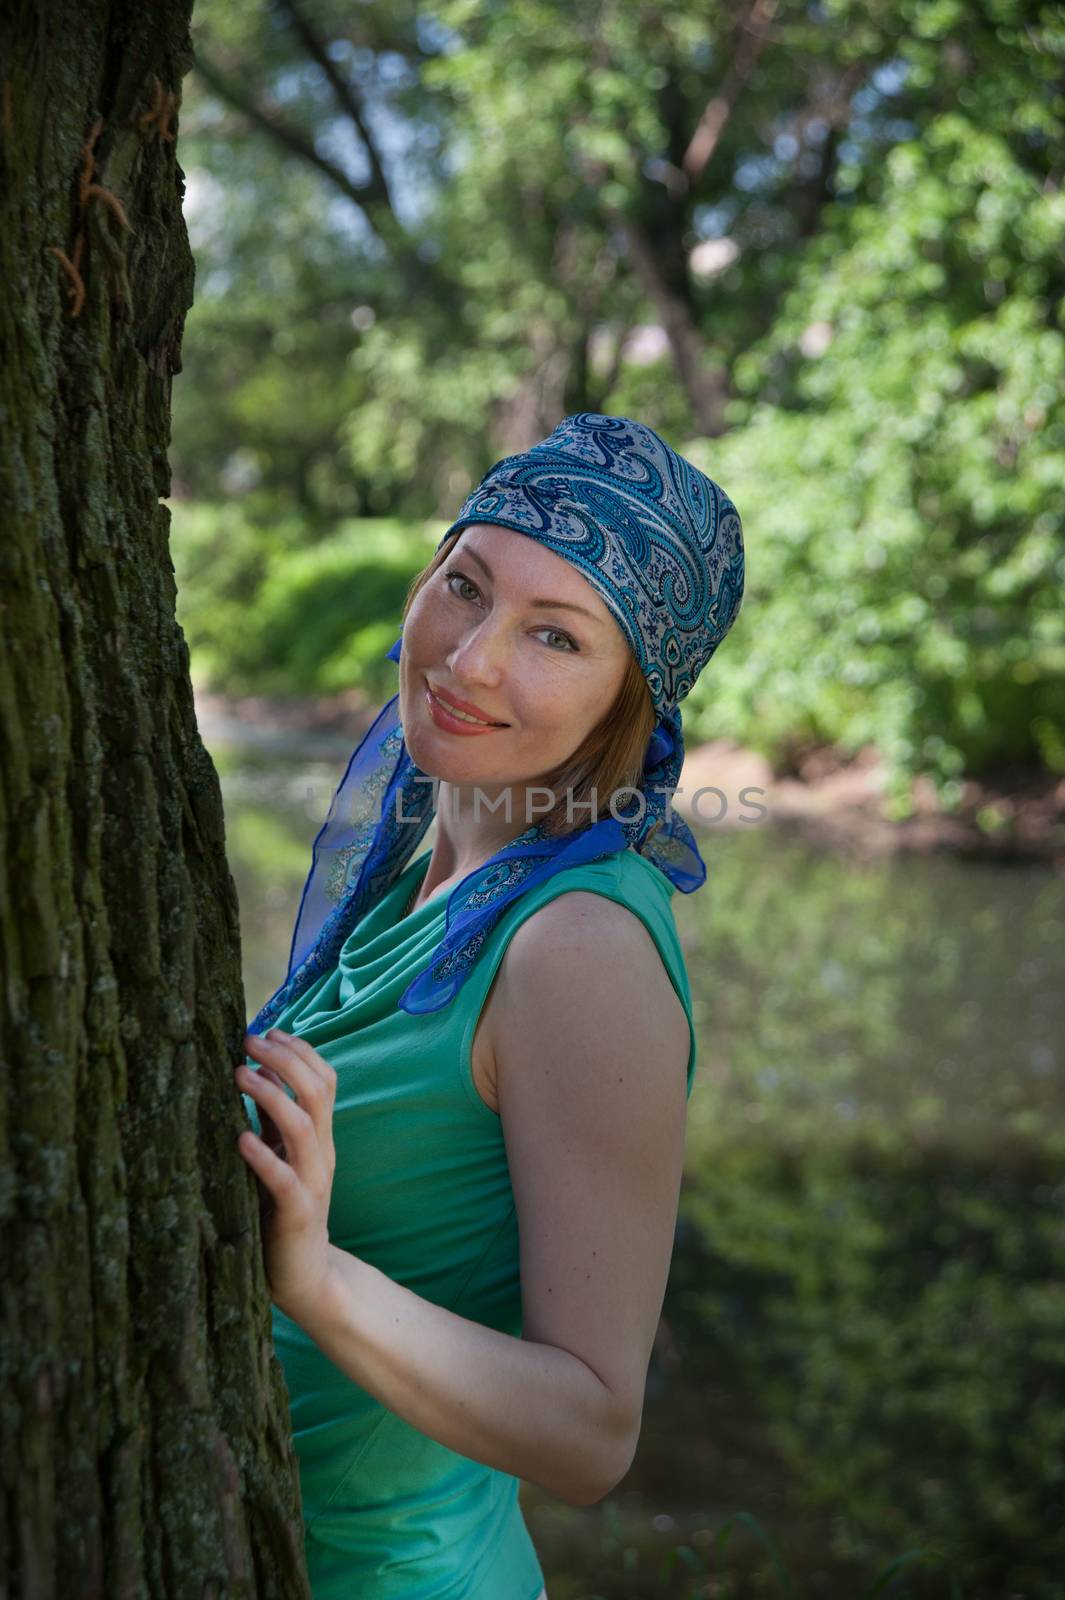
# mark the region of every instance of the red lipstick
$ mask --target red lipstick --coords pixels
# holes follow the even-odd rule
[[[454,696],[432,688],[426,679],[425,689],[426,703],[434,722],[445,731],[463,734],[477,735],[499,730],[507,725],[484,720],[479,724],[454,716],[448,707],[467,712],[470,716],[485,717],[485,713]]]

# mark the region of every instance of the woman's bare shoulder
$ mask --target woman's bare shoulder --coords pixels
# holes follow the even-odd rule
[[[690,1037],[687,1016],[654,940],[641,918],[626,905],[590,890],[573,889],[552,899],[528,916],[511,936],[493,987],[490,1046],[497,1074],[506,1056],[506,1043],[513,1027],[527,1022],[530,1000],[547,1008],[573,1016],[573,1034],[578,1032],[577,1013],[605,1005],[614,1009],[637,1004],[644,1018],[651,1021],[664,1049],[687,1061]]]

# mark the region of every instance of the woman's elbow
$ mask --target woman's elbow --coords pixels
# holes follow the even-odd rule
[[[569,1504],[579,1508],[586,1508],[602,1502],[616,1489],[628,1474],[634,1462],[640,1429],[639,1420],[620,1449],[614,1452],[608,1463],[599,1463],[599,1469],[591,1480],[576,1491],[572,1490],[562,1497]]]

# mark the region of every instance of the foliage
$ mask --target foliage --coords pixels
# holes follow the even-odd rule
[[[694,444],[692,457],[731,487],[757,537],[751,543],[747,647],[729,645],[692,697],[695,727],[708,734],[723,721],[769,753],[803,736],[854,750],[871,741],[887,756],[900,786],[919,770],[935,776],[949,801],[960,777],[1005,762],[1029,762],[1065,772],[1065,615],[1060,600],[1065,571],[1061,508],[1065,500],[1065,340],[1052,290],[1065,244],[1065,193],[1040,193],[998,135],[982,133],[960,116],[943,115],[925,137],[891,152],[879,201],[853,210],[821,239],[770,336],[744,358],[740,375],[750,398],[744,424],[714,445]],[[803,355],[804,332],[824,329],[824,355]]]
[[[334,694],[357,686],[376,699],[395,693],[395,665],[384,657],[399,633],[403,603],[411,580],[432,556],[436,541],[425,528],[403,526],[387,519],[344,521],[310,547],[303,542],[300,521],[263,526],[245,518],[239,504],[216,507],[176,506],[172,542],[179,596],[177,613],[189,645],[195,679],[204,688],[251,694]]]
[[[1064,529],[1065,213],[1060,152],[1065,145],[1064,28],[1047,8],[1022,17],[1011,0],[783,3],[758,41],[710,0],[609,1],[588,11],[557,0],[441,0],[430,15],[413,4],[200,0],[195,21],[201,73],[183,108],[182,139],[200,276],[176,398],[175,453],[178,491],[198,502],[269,497],[288,549],[300,515],[308,542],[351,515],[447,520],[493,460],[542,436],[566,410],[593,409],[641,417],[705,468],[738,503],[747,535],[749,588],[738,624],[685,705],[689,741],[725,735],[757,747],[785,768],[810,741],[882,751],[897,813],[907,810],[913,775],[928,773],[950,806],[966,777],[1014,762],[1065,773]],[[284,607],[272,683],[347,682],[371,647],[314,671]],[[225,681],[229,647],[204,623],[215,681]],[[297,582],[336,615],[325,575]],[[669,324],[665,350],[638,349],[636,335]],[[697,154],[704,118],[721,116],[711,151]],[[242,652],[230,664],[243,684],[259,658]],[[364,568],[368,603],[392,591]],[[262,559],[239,537],[254,576]]]

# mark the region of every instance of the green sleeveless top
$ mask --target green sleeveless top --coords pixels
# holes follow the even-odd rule
[[[338,1073],[333,1130],[337,1161],[328,1222],[331,1243],[366,1260],[416,1293],[463,1316],[516,1337],[522,1331],[518,1228],[500,1116],[481,1099],[472,1075],[471,1048],[479,1017],[512,933],[535,909],[569,890],[594,891],[629,908],[647,926],[688,1017],[691,1036],[687,1081],[690,1096],[697,1055],[689,983],[670,903],[675,888],[655,865],[628,849],[603,861],[564,870],[508,908],[486,939],[484,950],[456,998],[442,1011],[411,1017],[397,1000],[443,937],[448,886],[403,918],[402,909],[428,867],[429,851],[414,860],[349,936],[333,968],[279,1015],[276,1026],[306,1039]],[[273,1306],[273,1341],[286,1378],[300,1472],[307,1562],[314,1600],[535,1600],[545,1581],[518,1503],[518,1479],[447,1449],[390,1412],[330,1362],[301,1328]],[[254,1130],[260,1129],[255,1102],[243,1096]]]

